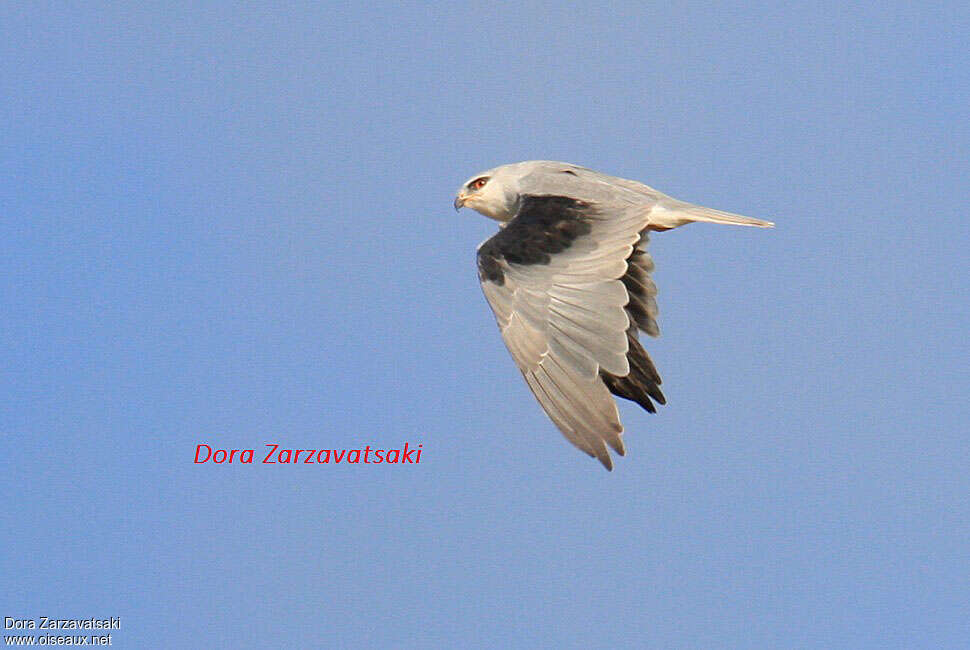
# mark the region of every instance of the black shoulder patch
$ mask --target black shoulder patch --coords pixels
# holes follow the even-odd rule
[[[504,260],[510,263],[523,265],[548,264],[552,255],[567,249],[576,238],[589,233],[592,228],[588,218],[592,209],[587,203],[563,196],[543,196],[527,195],[522,197],[519,210],[514,218],[501,230],[480,247],[477,255],[480,278],[500,285],[504,284],[504,276],[499,261]]]

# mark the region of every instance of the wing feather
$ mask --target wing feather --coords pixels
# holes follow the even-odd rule
[[[499,233],[479,247],[479,265],[484,294],[493,309],[505,343],[539,403],[568,440],[579,449],[596,458],[609,470],[613,467],[607,447],[622,455],[625,451],[617,407],[611,393],[611,385],[628,385],[607,377],[624,378],[631,374],[630,328],[645,320],[630,311],[631,293],[628,286],[636,285],[640,312],[656,315],[646,276],[629,278],[628,258],[638,257],[641,235],[648,222],[646,211],[625,206],[609,209],[562,197],[526,197],[518,214]]]
[[[561,410],[560,402],[553,398],[533,372],[526,372],[524,377],[528,385],[544,410],[557,427],[572,444],[591,457],[596,457],[593,445],[588,442],[585,437],[576,432],[568,423],[566,417]]]

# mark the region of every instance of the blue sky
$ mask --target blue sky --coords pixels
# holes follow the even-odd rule
[[[960,647],[970,638],[970,447],[967,429],[968,289],[969,11],[957,3],[873,6],[814,3],[622,4],[596,9],[549,4],[294,6],[212,3],[143,6],[6,4],[0,11],[0,343],[0,494],[4,503],[0,615],[20,618],[121,616],[118,647]],[[471,174],[497,164],[536,158],[566,160],[647,183],[685,200],[776,221],[775,231],[696,225],[652,237],[663,337],[647,343],[670,401],[656,416],[622,404],[628,454],[611,474],[567,444],[538,407],[511,362],[477,283],[473,252],[495,225],[474,213],[450,208],[456,187]],[[421,464],[405,466],[195,465],[197,443],[229,448],[397,447],[422,444]]]

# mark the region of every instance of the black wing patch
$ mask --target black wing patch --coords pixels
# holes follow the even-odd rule
[[[656,409],[650,398],[662,405],[667,403],[660,389],[661,379],[652,361],[638,340],[638,328],[653,336],[660,335],[653,315],[655,311],[654,296],[657,290],[648,276],[654,265],[645,252],[648,237],[645,229],[627,261],[627,271],[621,279],[627,289],[630,299],[626,307],[630,322],[627,332],[629,348],[627,356],[631,372],[623,378],[600,370],[600,377],[613,394],[635,402],[649,412],[655,413]]]
[[[504,276],[499,260],[522,265],[549,264],[551,256],[570,247],[576,238],[590,233],[592,228],[589,219],[592,209],[587,203],[563,196],[546,196],[526,195],[521,198],[521,205],[515,217],[501,230],[478,249],[478,262],[480,278],[500,285],[504,285]]]
[[[656,413],[656,406],[651,402],[651,398],[661,405],[666,404],[666,400],[660,389],[661,379],[652,361],[637,339],[636,326],[632,326],[627,331],[629,346],[627,357],[630,368],[629,374],[622,377],[611,374],[601,369],[599,373],[601,378],[611,393],[637,403],[648,412]]]

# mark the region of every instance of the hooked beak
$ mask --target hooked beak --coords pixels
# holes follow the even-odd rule
[[[462,191],[456,197],[454,201],[454,207],[457,212],[462,206],[463,207],[465,202],[466,196]]]

